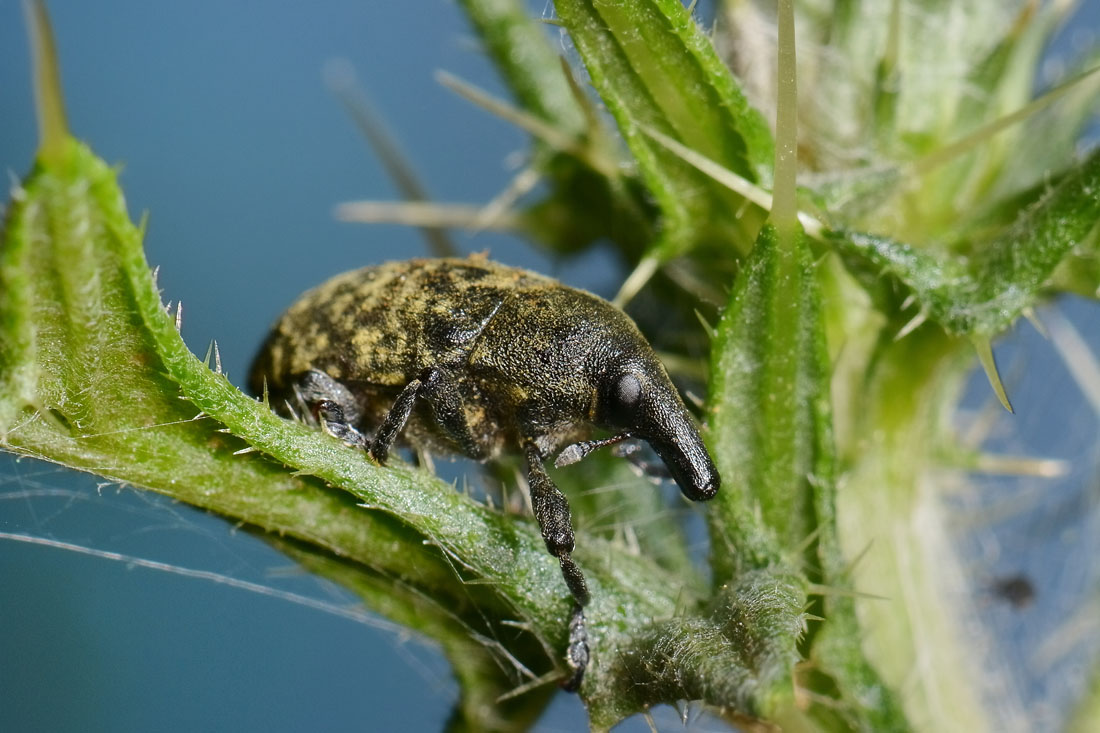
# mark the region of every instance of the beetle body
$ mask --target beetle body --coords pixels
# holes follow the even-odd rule
[[[569,662],[574,672],[566,687],[579,685],[588,656],[580,607],[588,601],[583,576],[571,559],[573,535],[567,502],[547,476],[541,461],[568,445],[558,463],[576,461],[594,448],[629,437],[649,441],[688,499],[709,500],[719,488],[719,476],[680,397],[655,354],[630,318],[606,301],[534,273],[473,257],[466,259],[424,259],[383,264],[340,275],[302,296],[278,321],[253,365],[250,382],[257,394],[266,382],[276,407],[298,396],[332,434],[363,447],[382,462],[398,436],[414,446],[458,452],[482,460],[513,451],[527,458],[532,504],[549,551],[558,558],[577,603],[571,630]],[[599,428],[615,434],[606,441],[588,440]]]

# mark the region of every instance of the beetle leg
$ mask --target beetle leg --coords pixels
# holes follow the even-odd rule
[[[316,416],[323,429],[349,446],[362,448],[366,447],[367,440],[365,436],[347,420],[341,404],[331,401],[325,400],[318,403],[315,408]]]
[[[574,691],[579,687],[589,660],[586,625],[583,608],[589,602],[589,594],[583,573],[570,556],[576,542],[567,499],[551,480],[543,465],[541,453],[532,442],[525,446],[528,469],[528,479],[533,510],[549,553],[558,558],[563,577],[575,601],[569,624],[569,640],[566,661],[573,672],[562,685],[567,690]]]
[[[661,480],[671,479],[671,474],[665,465],[661,462],[652,460],[645,455],[644,447],[640,442],[631,441],[620,443],[612,448],[612,453],[617,457],[625,458],[630,464],[640,471],[642,475],[652,479]]]
[[[590,659],[585,619],[583,608],[579,603],[575,603],[569,623],[569,632],[567,654],[567,662],[572,671],[571,675],[561,683],[562,688],[570,692],[576,691],[580,686]]]
[[[410,415],[422,385],[421,379],[414,379],[405,386],[384,418],[368,448],[368,452],[372,458],[382,465],[386,462],[390,448],[398,435],[405,425]]]
[[[294,387],[295,393],[302,402],[313,410],[317,404],[327,401],[334,403],[340,408],[343,417],[351,424],[357,424],[361,416],[358,401],[349,388],[326,373],[316,369],[311,369],[299,377]]]
[[[445,432],[457,442],[468,456],[477,459],[484,457],[485,450],[473,437],[463,409],[457,386],[446,371],[433,366],[423,371],[419,378],[412,380],[401,392],[380,426],[369,448],[370,455],[381,463],[385,463],[390,448],[407,421],[418,397],[428,402],[435,420]]]
[[[581,441],[568,446],[561,451],[555,460],[555,466],[560,468],[578,462],[597,449],[612,445],[612,454],[617,457],[624,458],[646,477],[661,480],[671,478],[671,474],[662,463],[652,461],[645,455],[643,446],[638,442],[631,439],[635,437],[629,431],[604,439]]]
[[[434,367],[426,370],[420,376],[423,392],[431,407],[434,419],[452,439],[458,443],[466,455],[477,460],[483,459],[486,455],[485,447],[475,439],[468,422],[463,408],[458,386],[449,372],[443,369]]]
[[[294,392],[298,401],[305,409],[307,414],[327,432],[349,445],[357,447],[365,447],[367,440],[355,427],[360,418],[360,410],[357,400],[347,387],[327,374],[315,369],[311,369],[300,377],[294,387]]]
[[[539,525],[548,550],[554,557],[568,556],[574,549],[575,539],[568,502],[564,495],[554,484],[543,466],[541,453],[534,444],[529,444],[525,449],[528,466],[528,478],[533,511]],[[566,578],[567,584],[569,580],[568,574]]]
[[[633,436],[627,432],[604,439],[583,441],[569,445],[559,453],[555,461],[555,466],[559,468],[579,461],[596,449],[610,445],[614,445]]]

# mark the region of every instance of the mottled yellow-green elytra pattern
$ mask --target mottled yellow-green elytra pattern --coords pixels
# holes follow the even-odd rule
[[[259,393],[265,376],[277,410],[298,377],[310,369],[319,370],[347,385],[360,398],[368,428],[377,424],[402,388],[430,367],[444,368],[459,384],[468,423],[486,455],[494,455],[525,437],[535,437],[546,450],[584,433],[595,416],[596,389],[584,369],[616,344],[633,353],[644,340],[629,317],[602,299],[540,275],[475,257],[464,259],[424,259],[386,263],[341,274],[301,296],[277,322],[253,368],[250,386]],[[454,450],[458,447],[440,433],[423,406],[418,407],[404,433],[406,441]],[[517,421],[540,433],[536,436],[519,436]],[[655,358],[647,358],[649,368],[665,373]]]

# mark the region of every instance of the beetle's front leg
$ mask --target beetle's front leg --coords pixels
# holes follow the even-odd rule
[[[613,455],[625,459],[644,476],[658,482],[673,478],[666,465],[661,462],[652,460],[646,455],[643,445],[635,441],[626,441],[614,446],[611,450]]]
[[[570,445],[561,451],[555,460],[555,466],[560,468],[578,462],[597,449],[611,445],[613,455],[624,458],[643,475],[651,479],[662,480],[672,478],[665,465],[650,460],[645,456],[643,446],[634,440],[634,434],[626,432],[608,438],[602,439],[581,441]]]
[[[354,426],[360,421],[360,410],[357,400],[346,386],[320,370],[312,369],[302,375],[293,386],[294,393],[298,401],[307,414],[327,432],[351,446],[365,448],[367,443],[366,437]]]
[[[551,480],[543,465],[541,452],[534,443],[528,443],[524,448],[528,466],[528,480],[533,510],[549,552],[558,559],[564,579],[575,601],[569,624],[569,641],[567,653],[567,662],[572,671],[571,676],[562,683],[562,687],[570,691],[578,690],[590,658],[583,607],[589,602],[589,594],[583,573],[570,556],[576,542],[567,499]]]
[[[405,425],[418,398],[425,399],[429,405],[436,423],[458,444],[466,455],[479,460],[485,456],[485,449],[473,436],[463,409],[458,387],[452,375],[442,368],[432,367],[424,370],[418,378],[411,381],[401,392],[377,431],[368,449],[371,456],[380,463],[385,463],[393,443]]]
[[[629,439],[633,436],[628,432],[604,439],[583,441],[569,445],[561,451],[555,460],[555,466],[559,468],[578,462],[595,450],[602,447],[619,444],[623,441]]]

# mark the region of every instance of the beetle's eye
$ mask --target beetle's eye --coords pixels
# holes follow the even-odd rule
[[[643,382],[637,372],[631,370],[622,372],[617,376],[611,375],[600,390],[600,412],[598,420],[605,427],[633,429],[637,421],[639,409],[643,402]]]
[[[617,404],[620,408],[631,409],[637,405],[641,396],[641,383],[636,375],[628,372],[621,377],[617,383],[615,396]]]

